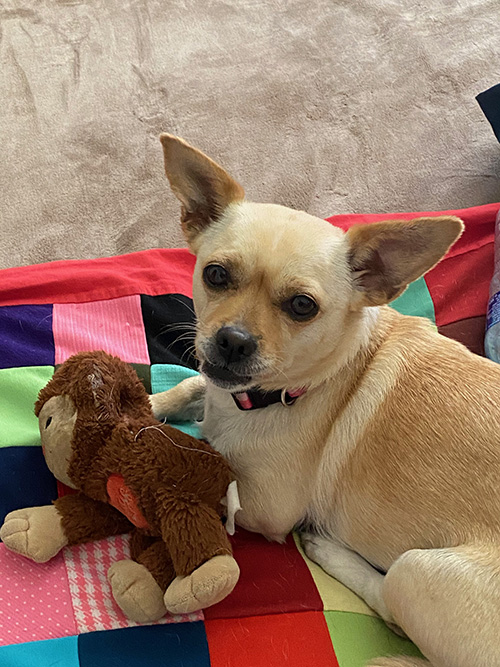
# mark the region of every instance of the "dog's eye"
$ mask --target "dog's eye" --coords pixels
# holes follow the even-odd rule
[[[294,320],[308,320],[315,316],[318,312],[319,308],[316,302],[310,297],[306,295],[298,295],[283,304],[283,308]]]
[[[217,288],[226,287],[229,283],[230,277],[228,272],[223,266],[216,264],[210,264],[205,267],[203,273],[203,277],[204,281],[208,286]]]
[[[47,429],[51,423],[52,421],[52,416],[50,416],[46,421],[45,425],[45,429]]]

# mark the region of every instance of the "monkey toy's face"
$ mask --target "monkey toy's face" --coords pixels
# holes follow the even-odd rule
[[[48,467],[58,480],[71,488],[76,487],[69,477],[68,470],[73,453],[72,442],[74,429],[77,416],[77,410],[71,398],[67,395],[58,395],[48,399],[42,407],[39,414],[39,426],[43,451]]]

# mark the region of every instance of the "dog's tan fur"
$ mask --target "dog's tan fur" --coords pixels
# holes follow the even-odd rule
[[[385,305],[404,291],[408,283],[431,268],[461,233],[462,223],[454,217],[424,218],[410,222],[388,222],[352,229],[346,234],[318,218],[279,206],[245,202],[242,188],[212,161],[177,138],[162,135],[167,175],[183,206],[183,224],[191,249],[198,255],[194,278],[194,300],[198,323],[196,345],[202,363],[210,340],[221,326],[240,325],[259,339],[258,363],[251,383],[265,390],[308,388],[292,408],[277,405],[249,412],[238,411],[228,390],[207,381],[202,431],[212,445],[227,456],[238,476],[243,509],[238,519],[242,525],[279,541],[298,523],[307,528],[303,538],[307,554],[360,595],[390,624],[399,625],[435,667],[493,667],[500,664],[500,425],[500,368],[441,335],[425,320],[400,315]],[[151,398],[157,415],[178,416],[200,404],[201,382],[192,382]],[[311,321],[296,323],[279,307],[284,299],[305,292],[319,303],[319,312]],[[203,267],[214,262],[229,268],[235,284],[216,293],[202,283]],[[416,659],[383,659],[375,664],[391,666],[424,664]],[[372,565],[388,572],[383,577]]]

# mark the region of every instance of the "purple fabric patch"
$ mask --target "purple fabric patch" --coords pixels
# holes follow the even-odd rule
[[[0,307],[0,368],[32,366],[55,365],[55,351],[52,327],[52,317],[53,305],[34,305],[6,306]]]

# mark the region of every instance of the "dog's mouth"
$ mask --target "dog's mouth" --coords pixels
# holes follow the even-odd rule
[[[215,365],[207,361],[203,361],[201,368],[201,372],[205,375],[216,385],[225,389],[232,389],[245,387],[251,384],[253,376],[237,373],[226,367]]]

